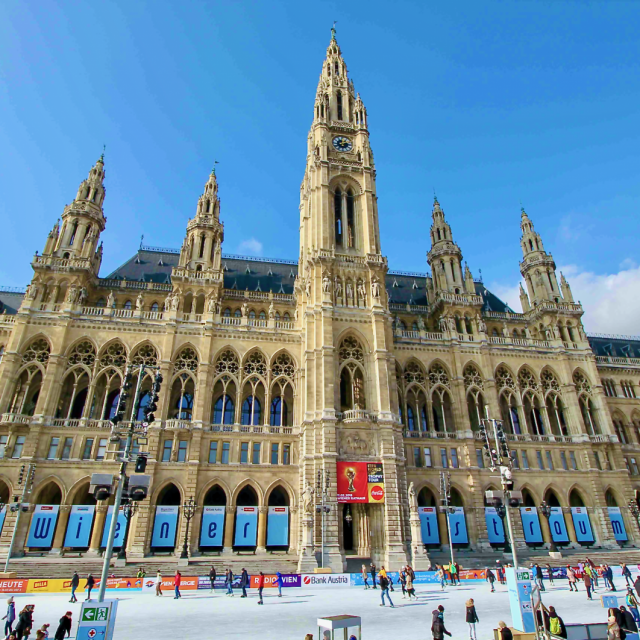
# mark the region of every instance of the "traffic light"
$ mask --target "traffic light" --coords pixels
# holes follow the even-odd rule
[[[22,465],[20,468],[18,480],[18,485],[22,485],[25,479],[24,477],[26,468],[26,465]]]
[[[147,459],[146,455],[138,455],[136,462],[135,471],[137,473],[143,473],[146,469],[147,463]]]
[[[149,401],[143,410],[144,418],[144,422],[148,424],[154,422],[155,418],[155,412],[157,411],[159,398],[159,393],[163,379],[162,374],[158,371],[154,377],[151,389]]]

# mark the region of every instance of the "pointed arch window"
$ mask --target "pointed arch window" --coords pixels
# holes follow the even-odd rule
[[[235,416],[235,408],[233,400],[229,395],[225,394],[218,398],[214,406],[214,424],[234,424]]]
[[[355,237],[355,198],[351,189],[348,189],[346,196],[347,225],[347,247],[354,247],[355,245],[354,241]]]
[[[337,96],[337,117],[338,121],[343,119],[343,103],[342,92],[338,91]]]
[[[242,406],[242,425],[260,425],[261,407],[260,402],[258,398],[254,396],[248,396],[245,400]]]
[[[126,310],[131,310],[132,308],[132,304],[131,300],[127,300],[125,303],[123,308]]]
[[[334,200],[335,228],[335,242],[336,246],[342,246],[343,242],[342,213],[342,194],[340,189],[338,188],[335,193]]]
[[[280,396],[272,399],[270,415],[270,426],[280,426],[288,424],[287,420],[288,409],[286,401]]]

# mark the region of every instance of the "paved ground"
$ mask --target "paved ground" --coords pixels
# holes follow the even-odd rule
[[[363,638],[393,640],[430,639],[431,612],[439,603],[445,606],[445,623],[455,640],[464,640],[469,637],[465,618],[465,600],[474,597],[480,621],[478,627],[478,640],[493,639],[492,630],[500,619],[511,623],[506,587],[497,586],[497,593],[491,593],[486,583],[447,587],[443,593],[437,585],[417,585],[419,600],[410,602],[402,599],[398,590],[391,595],[396,608],[380,607],[379,592],[356,587],[331,589],[302,587],[285,590],[284,598],[277,598],[277,590],[265,589],[265,604],[257,606],[257,592],[252,590],[249,599],[229,598],[219,591],[212,595],[207,591],[184,592],[182,600],[176,600],[168,593],[162,598],[136,592],[120,593],[119,615],[114,640],[151,638],[155,640],[222,638],[273,640],[302,640],[307,632],[317,634],[316,619],[325,615],[350,614],[361,616],[363,621]],[[556,581],[556,586],[549,588],[542,601],[554,605],[566,623],[604,622],[607,615],[598,598],[587,602],[583,584],[579,585],[580,593],[569,593],[566,581]],[[16,608],[18,613],[25,603],[35,603],[34,630],[46,622],[51,623],[52,637],[59,618],[66,610],[72,610],[74,622],[72,638],[75,634],[80,604],[68,604],[68,596],[39,594],[16,596]],[[623,595],[623,580],[617,578],[619,594]]]

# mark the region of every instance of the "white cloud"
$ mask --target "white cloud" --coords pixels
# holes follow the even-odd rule
[[[575,265],[562,266],[558,271],[563,272],[571,287],[574,299],[581,302],[584,309],[583,324],[588,332],[594,332],[633,335],[640,335],[640,267],[632,259],[625,259],[617,272],[608,274],[599,274],[589,271],[584,271]],[[518,283],[512,286],[496,283],[489,289],[516,311],[521,311]]]
[[[252,237],[241,242],[238,248],[238,252],[241,254],[245,254],[257,256],[262,256],[263,247],[262,243],[256,239]]]

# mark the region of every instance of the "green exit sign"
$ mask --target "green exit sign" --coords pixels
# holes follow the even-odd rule
[[[94,608],[85,608],[82,613],[82,621],[107,621],[108,615],[108,607],[96,607]]]

